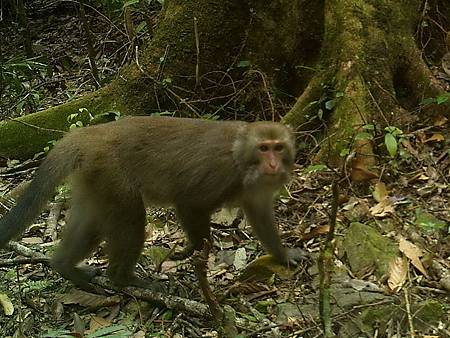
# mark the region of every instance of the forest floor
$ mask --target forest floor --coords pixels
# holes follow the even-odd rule
[[[337,219],[335,267],[332,290],[333,314],[332,321],[341,337],[364,336],[413,336],[412,331],[423,337],[450,337],[450,207],[450,134],[447,120],[443,116],[429,125],[410,124],[398,139],[399,149],[396,156],[380,158],[376,179],[368,183],[344,182],[341,186]],[[230,304],[236,312],[237,327],[244,337],[316,337],[321,335],[318,294],[319,290],[317,259],[329,228],[332,184],[336,174],[322,166],[310,164],[315,149],[301,143],[303,150],[287,192],[281,194],[277,202],[276,213],[284,242],[291,247],[300,246],[311,254],[312,259],[291,272],[258,258],[263,251],[247,225],[232,211],[220,211],[213,218],[213,246],[208,262],[208,281],[222,304]],[[23,264],[18,253],[2,251],[0,258],[0,336],[34,337],[201,337],[217,335],[208,319],[154,305],[124,293],[109,291],[104,295],[89,294],[76,289],[44,263]],[[0,116],[4,118],[42,109],[61,103],[95,89],[87,58],[86,44],[76,12],[64,4],[33,1],[36,10],[31,10],[30,24],[38,54],[46,57],[26,61],[17,59],[20,39],[10,24],[0,24],[4,66],[13,71],[18,81],[9,94],[1,91]],[[171,209],[148,209],[149,224],[145,249],[137,270],[140,276],[164,282],[167,293],[203,303],[191,261],[164,261],[156,272],[164,253],[184,238]],[[91,8],[86,15],[98,18],[91,27],[95,37],[99,71],[107,81],[134,54],[123,28],[113,24]],[[50,255],[64,226],[70,191],[70,186],[63,186],[47,209],[19,242],[34,251]],[[0,159],[0,215],[10,208],[26,181],[31,179],[42,155],[32,160],[22,162]],[[87,262],[103,269],[108,265],[103,247]]]

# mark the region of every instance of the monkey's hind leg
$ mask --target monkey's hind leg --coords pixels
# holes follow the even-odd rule
[[[183,206],[178,206],[176,209],[178,218],[182,227],[186,234],[189,242],[185,246],[185,248],[178,252],[173,253],[170,258],[174,260],[180,260],[185,259],[192,255],[195,250],[202,250],[205,240],[210,240],[211,236],[210,231],[210,212],[203,210],[197,210]]]
[[[137,261],[142,251],[145,239],[145,208],[141,197],[125,195],[122,191],[122,195],[114,201],[114,205],[110,206],[107,211],[107,219],[109,231],[106,232],[106,238],[109,261],[108,269],[107,273],[112,282],[119,287],[126,286],[134,286],[146,288],[152,288],[152,283],[140,278],[135,275],[135,269]]]
[[[89,282],[96,273],[96,270],[77,266],[82,260],[91,254],[101,241],[101,237],[89,219],[85,219],[79,214],[74,214],[66,227],[63,239],[58,249],[52,259],[52,266],[64,277],[70,280],[76,285],[86,291],[92,292],[96,289]]]

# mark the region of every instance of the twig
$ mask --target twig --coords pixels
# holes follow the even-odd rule
[[[199,86],[200,82],[199,70],[200,54],[199,39],[197,21],[198,21],[196,17],[193,18],[194,22],[194,32],[196,47],[196,66],[195,70],[196,82],[196,86]]]
[[[9,249],[19,254],[20,255],[30,258],[37,259],[41,259],[43,263],[49,266],[50,266],[50,262],[49,258],[45,255],[43,254],[30,249],[25,246],[14,241],[11,241],[5,246]]]
[[[207,279],[207,260],[211,249],[211,245],[210,241],[205,241],[202,252],[196,251],[192,258],[195,273],[198,279],[199,285],[205,300],[209,307],[212,315],[214,319],[217,323],[221,322],[223,316],[223,312],[219,304],[210,287],[209,283]]]
[[[409,329],[411,338],[415,338],[415,333],[411,311],[409,299],[408,291],[406,288],[402,291],[404,291],[405,304],[408,321]]]
[[[167,295],[146,289],[134,287],[128,287],[120,288],[111,284],[108,278],[104,277],[94,277],[92,281],[96,284],[104,288],[124,293],[133,297],[153,303],[160,304],[168,308],[193,315],[197,317],[209,319],[211,316],[208,307],[203,304],[193,300],[170,295]]]
[[[236,337],[238,333],[236,326],[235,312],[231,307],[226,305],[223,310],[220,306],[210,287],[207,277],[207,262],[210,250],[211,250],[211,242],[206,240],[205,240],[202,252],[195,252],[192,259],[195,272],[199,281],[199,285],[204,298],[208,305],[214,321],[221,331],[221,337]]]
[[[48,224],[44,233],[49,235],[52,241],[55,241],[57,237],[57,230],[58,220],[61,213],[62,207],[64,203],[62,202],[54,202],[56,203],[51,203],[49,215],[47,220],[47,224]]]
[[[27,126],[40,130],[44,131],[55,132],[65,134],[66,132],[66,131],[54,129],[37,126],[23,121],[21,120],[15,119],[8,117],[5,118],[9,120],[11,120],[9,121],[20,123],[26,126]]]
[[[163,258],[156,267],[156,272],[161,272],[162,266],[162,264],[166,261],[175,253],[176,249],[179,245],[180,243],[177,241],[169,251]]]
[[[94,46],[92,33],[87,20],[85,12],[85,6],[83,0],[79,0],[79,14],[82,28],[84,32],[86,38],[86,42],[88,53],[88,58],[90,66],[95,83],[97,89],[101,87],[100,82],[99,74],[95,59],[96,53]]]
[[[18,265],[29,264],[43,263],[46,265],[50,264],[49,263],[49,259],[48,257],[44,257],[38,258],[39,257],[31,258],[27,257],[25,258],[5,259],[0,260],[0,267],[14,266]]]
[[[330,289],[331,285],[331,277],[333,265],[334,239],[334,233],[335,229],[338,205],[339,191],[338,184],[339,180],[336,179],[333,183],[332,190],[332,200],[330,218],[329,224],[331,225],[323,248],[320,255],[318,267],[319,265],[320,285],[319,306],[320,318],[322,322],[323,332],[324,337],[329,338],[335,336],[332,330],[331,309],[330,299],[331,297],[331,293]]]

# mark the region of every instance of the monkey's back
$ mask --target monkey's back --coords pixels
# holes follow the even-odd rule
[[[219,203],[232,201],[240,190],[242,179],[242,173],[233,159],[233,143],[240,128],[245,128],[246,122],[230,122],[162,117],[130,117],[118,121],[77,130],[67,135],[56,148],[76,148],[78,168],[75,173],[75,179],[83,180],[85,185],[90,186],[94,189],[106,189],[119,192],[139,193],[152,204],[175,204],[180,203],[215,208]]]

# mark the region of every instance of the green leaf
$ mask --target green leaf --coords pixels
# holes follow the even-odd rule
[[[307,173],[312,173],[326,170],[327,168],[327,166],[323,164],[318,164],[314,165],[310,165],[306,168],[303,170]]]
[[[79,113],[74,113],[69,115],[68,114],[67,121],[69,122],[73,120],[79,116]]]
[[[322,120],[323,116],[323,110],[321,109],[319,109],[317,113],[318,118],[321,120]]]
[[[415,214],[416,212],[416,219],[415,223],[418,225],[426,231],[434,231],[442,229],[446,227],[447,223],[444,221],[440,220],[433,215],[429,213],[425,212],[420,209],[416,209]]]
[[[139,3],[139,0],[130,0],[126,2],[125,2],[122,8],[122,9],[126,9],[125,8],[136,4]]]
[[[394,126],[387,126],[389,127],[385,127],[384,130],[388,133],[392,134],[394,136],[398,136],[402,134],[403,134],[402,130]]]
[[[361,132],[357,134],[356,134],[355,138],[356,142],[358,140],[368,140],[373,139],[373,135],[369,133],[365,132]]]
[[[137,31],[135,32],[140,32],[144,30],[145,28],[146,30],[147,24],[144,20],[143,22],[139,23],[135,30]]]
[[[331,110],[335,107],[336,103],[336,100],[335,99],[331,99],[331,100],[325,102],[325,107],[327,110]]]
[[[439,104],[441,104],[447,102],[450,98],[450,94],[444,94],[442,95],[441,95],[436,98],[436,102]]]
[[[385,136],[385,144],[388,151],[391,157],[393,157],[396,155],[398,146],[396,138],[390,133],[386,133]]]
[[[339,155],[341,156],[339,157],[344,157],[350,154],[350,150],[349,148],[345,148],[341,150]]]
[[[423,99],[420,103],[420,105],[427,105],[432,104],[436,102],[435,98],[425,98],[427,99]]]
[[[237,67],[241,68],[245,68],[250,67],[251,63],[250,61],[246,60],[242,60],[238,62]]]
[[[375,130],[375,126],[372,124],[365,124],[367,125],[363,125],[362,128],[363,130],[367,130],[371,131]]]

